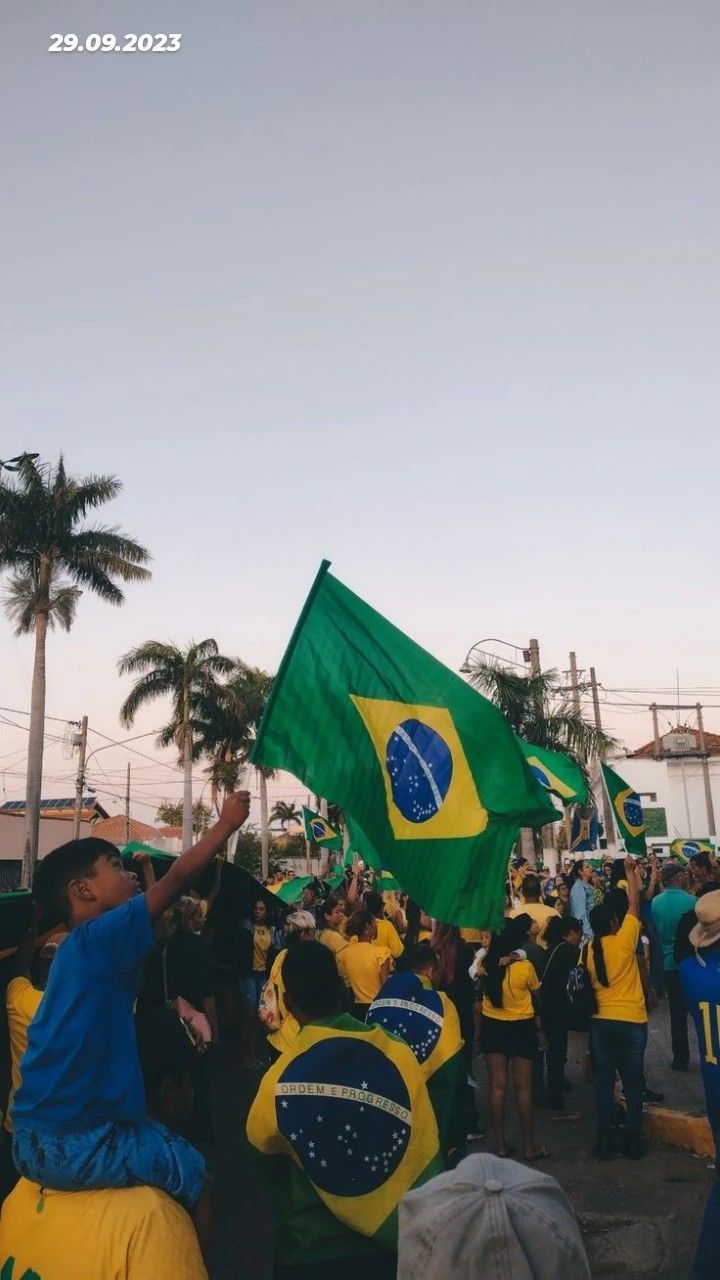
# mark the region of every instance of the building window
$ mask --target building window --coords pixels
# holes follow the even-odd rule
[[[642,800],[647,800],[651,804],[655,804],[657,801],[657,792],[640,792],[639,795]]]

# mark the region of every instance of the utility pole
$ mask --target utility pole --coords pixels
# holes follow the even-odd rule
[[[612,811],[601,768],[600,770],[600,785],[603,807],[603,818],[607,843],[615,843],[615,829]],[[602,724],[597,680],[594,667],[590,667],[590,677],[595,724],[597,730],[602,733]],[[598,758],[600,764],[604,759],[606,753],[602,752]]]
[[[661,754],[661,745],[659,729],[658,714],[658,707],[656,703],[650,705],[653,721],[654,747],[656,759],[659,759]]]
[[[128,761],[127,768],[126,782],[125,803],[125,844],[128,844],[130,839],[130,789],[131,765]]]
[[[73,838],[78,839],[80,834],[83,794],[85,783],[85,765],[87,744],[88,716],[83,716],[81,723],[80,734],[78,768],[76,778],[76,784],[73,829]]]
[[[696,707],[700,745],[702,756],[702,768],[708,823],[708,834],[714,837],[716,833],[714,812],[710,777],[702,714],[702,707],[699,702]]]
[[[571,679],[571,687],[574,711],[579,716],[581,712],[580,699],[580,692],[578,682],[578,672],[576,655],[575,651],[571,651],[569,655],[569,671]]]
[[[538,640],[532,637],[529,641],[528,653],[529,657],[529,662],[532,676],[539,676],[541,672],[539,646]]]

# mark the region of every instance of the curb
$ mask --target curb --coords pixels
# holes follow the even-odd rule
[[[661,1107],[653,1107],[644,1113],[643,1122],[643,1132],[645,1137],[691,1150],[698,1156],[713,1158],[715,1154],[715,1147],[712,1132],[707,1117],[694,1115]]]

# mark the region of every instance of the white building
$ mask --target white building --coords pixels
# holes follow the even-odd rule
[[[704,732],[705,756],[700,753],[700,739],[696,729],[682,727],[677,730],[645,745],[633,753],[610,761],[611,765],[639,794],[645,816],[648,847],[666,852],[671,841],[677,838],[715,838],[720,812],[720,736]]]

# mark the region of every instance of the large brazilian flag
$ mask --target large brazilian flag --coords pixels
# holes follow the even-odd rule
[[[348,1228],[395,1251],[397,1247],[397,1207],[405,1193],[442,1171],[436,1122],[421,1071],[409,1046],[377,1028],[368,1028],[345,1014],[327,1022],[307,1025],[297,1035],[290,1050],[282,1055],[263,1077],[248,1117],[247,1134],[250,1144],[266,1157],[283,1156],[303,1173],[332,1215]]]
[[[557,795],[564,805],[575,804],[586,805],[588,798],[588,785],[576,761],[566,753],[539,747],[518,737],[518,741],[528,764],[538,782],[549,791]]]
[[[625,844],[627,852],[636,855],[646,854],[645,824],[641,801],[637,792],[611,768],[602,763],[602,773],[619,833]]]
[[[558,812],[544,789],[537,783],[509,726],[499,710],[333,577],[324,561],[314,583],[276,677],[252,755],[255,765],[287,769],[317,793],[328,796],[358,823],[400,884],[428,913],[447,923],[493,928],[503,917],[506,864],[521,825],[538,826],[558,820]]]

